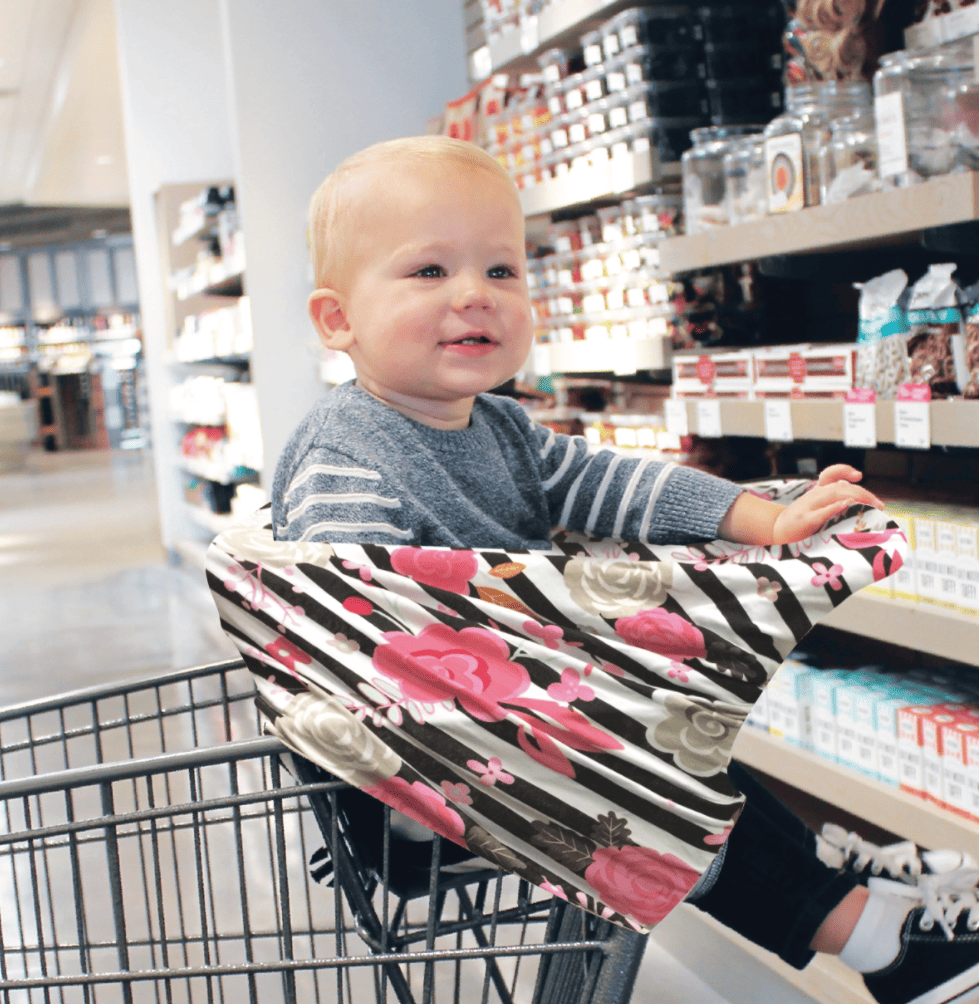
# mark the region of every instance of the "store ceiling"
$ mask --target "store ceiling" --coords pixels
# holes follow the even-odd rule
[[[32,206],[127,207],[128,191],[112,0],[0,0],[0,243],[9,220],[1,207],[22,203]],[[20,222],[24,221],[23,207],[15,214]]]

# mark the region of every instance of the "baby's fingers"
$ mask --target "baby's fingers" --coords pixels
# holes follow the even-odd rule
[[[863,473],[849,465],[843,464],[836,464],[830,466],[820,473],[817,484],[823,486],[841,481],[852,482],[856,482],[862,479]]]

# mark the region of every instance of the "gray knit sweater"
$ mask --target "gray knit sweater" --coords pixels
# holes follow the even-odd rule
[[[687,467],[590,448],[583,438],[560,435],[531,421],[515,400],[481,393],[476,399],[469,428],[456,431],[437,430],[413,421],[348,382],[334,389],[314,407],[290,439],[278,463],[272,488],[272,514],[275,539],[292,540],[511,549],[546,549],[554,526],[627,541],[655,543],[681,543],[715,538],[722,518],[742,489],[735,484]]]

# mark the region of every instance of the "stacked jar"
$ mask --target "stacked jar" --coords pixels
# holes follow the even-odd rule
[[[762,128],[756,125],[705,126],[691,131],[692,147],[682,155],[684,215],[687,233],[693,234],[729,224],[731,219],[726,180],[726,156],[733,151],[739,141],[750,140],[760,134]]]
[[[489,124],[489,150],[508,170],[522,189],[583,166],[594,166],[626,154],[651,154],[661,163],[676,163],[688,143],[689,130],[706,122],[708,106],[700,66],[702,47],[695,37],[695,19],[684,6],[626,10],[581,40],[581,56],[554,49],[539,57],[540,75],[521,81],[526,85]]]
[[[641,339],[667,335],[674,311],[671,301],[678,288],[659,267],[659,241],[677,233],[680,201],[678,196],[660,193],[637,197],[580,219],[552,224],[546,240],[548,253],[529,262],[528,275],[539,343],[618,338]]]

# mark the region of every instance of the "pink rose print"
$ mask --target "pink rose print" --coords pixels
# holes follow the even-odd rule
[[[555,650],[559,648],[560,641],[563,636],[563,629],[555,625],[548,625],[544,626],[535,621],[527,619],[522,625],[524,630],[530,635],[539,639],[549,648]]]
[[[469,786],[463,783],[454,783],[448,780],[444,780],[439,784],[447,800],[456,803],[467,805],[472,805]]]
[[[678,680],[683,683],[689,682],[689,677],[685,667],[679,663],[673,663],[671,668],[667,674],[670,678]]]
[[[700,876],[697,871],[672,854],[661,854],[650,848],[628,845],[623,847],[602,847],[592,853],[592,864],[585,870],[585,879],[596,891],[600,899],[625,916],[631,916],[641,923],[651,925],[660,922],[683,900]]]
[[[782,587],[781,583],[777,581],[771,581],[764,577],[759,577],[757,581],[757,592],[760,597],[774,603],[777,599]]]
[[[306,666],[312,662],[311,656],[301,650],[293,643],[285,638],[279,637],[264,646],[266,651],[281,664],[294,676],[298,677],[296,670],[296,662]]]
[[[875,556],[872,567],[875,582],[879,581],[896,573],[903,565],[903,559],[900,553],[896,551],[892,554],[887,556],[883,550]]]
[[[696,627],[679,616],[659,608],[641,611],[633,616],[620,618],[615,621],[615,633],[628,643],[677,660],[706,657],[704,636]]]
[[[550,894],[561,898],[567,900],[567,894],[561,885],[554,885],[546,880],[540,884],[541,890]]]
[[[832,590],[837,591],[843,587],[840,578],[844,570],[842,565],[835,564],[828,568],[824,565],[820,563],[815,563],[811,566],[813,571],[817,573],[811,580],[811,584],[815,586],[821,586],[828,585]]]
[[[726,826],[720,834],[708,834],[703,839],[703,843],[710,845],[721,845],[725,843],[732,829],[732,826]]]
[[[575,700],[590,701],[595,700],[595,694],[592,688],[580,683],[580,675],[575,669],[567,668],[561,673],[561,683],[550,684],[547,689],[547,693],[553,700],[571,703]]]
[[[379,785],[362,788],[363,791],[446,838],[461,844],[466,826],[461,816],[446,805],[445,797],[421,782],[411,783],[398,776],[392,776]]]
[[[493,786],[497,780],[504,784],[514,784],[514,776],[502,770],[502,761],[496,757],[491,757],[486,765],[474,760],[467,761],[467,768],[481,775],[479,782],[487,786]]]
[[[341,565],[348,570],[357,570],[358,574],[362,581],[369,582],[372,580],[372,574],[369,566],[347,560],[344,560]]]
[[[383,634],[386,644],[377,646],[373,659],[374,666],[382,673],[398,681],[405,698],[425,703],[455,700],[472,716],[482,721],[502,721],[508,713],[499,705],[521,694],[531,685],[529,675],[523,667],[509,660],[509,649],[505,642],[487,629],[469,627],[457,632],[446,624],[430,624],[416,636],[402,632],[387,632]]]
[[[478,562],[474,551],[430,549],[406,547],[391,552],[390,560],[395,571],[421,584],[461,594],[468,593],[468,583],[477,574]]]

